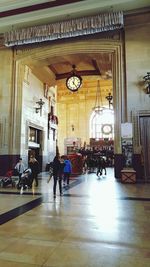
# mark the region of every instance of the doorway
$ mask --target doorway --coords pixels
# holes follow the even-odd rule
[[[141,116],[139,117],[140,133],[140,141],[142,149],[141,150],[141,156],[143,164],[144,172],[144,178],[146,182],[150,182],[150,149],[150,133],[149,135],[150,127],[150,116]]]
[[[29,126],[29,134],[28,151],[28,162],[29,164],[30,157],[31,155],[36,158],[39,163],[40,169],[41,172],[42,170],[42,149],[41,151],[42,145],[42,130],[38,129],[34,127]]]

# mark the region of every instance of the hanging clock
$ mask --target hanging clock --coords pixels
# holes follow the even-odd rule
[[[108,135],[112,133],[112,125],[110,124],[103,124],[102,127],[102,133]]]
[[[82,84],[82,78],[78,75],[74,74],[70,76],[69,76],[66,81],[66,84],[67,88],[73,92],[77,91],[81,86]]]

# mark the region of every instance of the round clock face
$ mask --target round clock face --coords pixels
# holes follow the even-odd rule
[[[69,90],[73,91],[77,91],[80,87],[82,83],[82,78],[80,76],[74,75],[69,77],[68,77],[66,81],[66,85]]]
[[[108,124],[104,124],[102,127],[102,133],[104,134],[108,134],[112,133],[112,125]]]

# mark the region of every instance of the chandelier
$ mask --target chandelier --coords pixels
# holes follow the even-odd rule
[[[100,87],[100,82],[98,79],[97,84],[97,88],[96,95],[95,104],[92,110],[96,113],[99,114],[101,114],[103,111],[102,97]]]

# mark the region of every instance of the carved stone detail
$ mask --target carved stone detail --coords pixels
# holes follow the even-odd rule
[[[4,148],[8,147],[8,144],[6,140],[7,140],[6,136],[8,132],[8,125],[7,118],[3,116],[1,116],[0,119],[0,138],[1,136],[0,141],[0,148],[2,149],[6,149]]]

